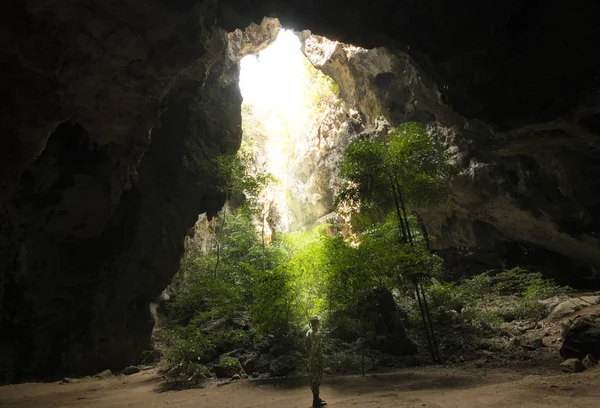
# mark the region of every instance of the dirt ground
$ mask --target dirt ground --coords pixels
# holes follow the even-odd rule
[[[600,366],[575,374],[563,374],[559,372],[560,325],[578,317],[600,317],[600,304],[587,305],[569,311],[563,316],[522,327],[512,328],[528,336],[542,337],[545,347],[537,352],[537,360],[511,362],[500,359],[493,365],[462,364],[450,367],[428,366],[384,374],[343,376],[325,376],[322,394],[332,408],[360,407],[365,408],[549,408],[600,408]],[[237,381],[208,381],[204,388],[180,391],[166,391],[164,382],[154,368],[127,377],[120,375],[105,380],[95,379],[74,379],[67,383],[31,383],[0,387],[0,408],[86,407],[91,408],[156,408],[160,407],[187,408],[246,408],[267,406],[281,408],[310,408],[311,395],[306,378],[241,380]]]
[[[348,376],[326,377],[322,392],[330,407],[395,408],[492,408],[521,407],[525,408],[550,407],[600,408],[600,367],[579,374],[527,375],[521,372],[495,369],[489,370],[458,368],[429,367],[418,370],[414,369],[395,373],[366,376]],[[305,379],[244,380],[225,383],[209,382],[206,388],[180,391],[164,391],[163,384],[154,371],[146,371],[126,377],[121,376],[106,380],[74,380],[69,384],[47,383],[33,383],[0,387],[0,408],[83,407],[95,408],[106,407],[116,408],[135,407],[152,408],[159,407],[196,408],[237,407],[242,408],[259,407],[308,408],[311,402],[309,390]]]

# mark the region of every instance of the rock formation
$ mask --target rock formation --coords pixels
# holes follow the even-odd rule
[[[212,157],[237,151],[241,140],[241,97],[238,85],[238,61],[244,53],[259,49],[273,40],[279,26],[267,19],[262,28],[250,27],[246,36],[186,23],[187,14],[174,13],[169,24],[148,20],[162,29],[136,34],[118,26],[117,14],[101,8],[93,11],[82,8],[70,11],[90,12],[90,27],[102,32],[81,31],[79,41],[56,46],[67,54],[56,59],[56,66],[33,55],[37,50],[15,42],[14,64],[24,60],[26,52],[31,52],[33,60],[14,77],[2,76],[6,87],[12,78],[14,99],[2,112],[2,150],[14,163],[3,160],[0,252],[0,325],[3,335],[0,344],[0,380],[92,373],[133,364],[147,346],[153,324],[148,305],[168,284],[178,268],[184,237],[202,212],[212,217],[225,203],[212,174]],[[134,51],[154,34],[162,39],[142,56]],[[46,12],[58,13],[56,19],[75,17],[51,6]],[[56,99],[51,101],[24,99],[27,94]],[[63,77],[64,82],[51,89],[39,89]],[[185,39],[178,26],[194,28]],[[32,104],[27,110],[20,111],[20,104]],[[145,10],[158,19],[158,10]],[[97,13],[108,20],[96,22]],[[57,24],[57,30],[70,26]]]
[[[200,213],[214,214],[223,202],[210,171],[210,157],[236,150],[240,142],[240,96],[236,81],[237,64],[229,55],[259,49],[265,42],[229,47],[225,33],[244,28],[266,16],[279,17],[283,25],[367,48],[386,47],[402,67],[413,66],[425,84],[424,109],[408,110],[413,101],[389,87],[395,83],[385,71],[376,82],[390,103],[390,114],[433,114],[457,152],[464,173],[456,181],[456,208],[429,216],[430,226],[440,229],[439,246],[460,243],[480,245],[490,237],[528,242],[589,264],[600,264],[597,237],[600,209],[598,156],[600,124],[598,58],[600,4],[590,1],[561,2],[471,1],[458,5],[437,0],[382,2],[303,1],[171,0],[80,1],[8,0],[0,5],[0,334],[0,381],[89,373],[128,367],[145,347],[152,327],[148,304],[175,274],[185,235]],[[236,33],[238,39],[270,38]]]
[[[566,272],[526,254],[543,248],[542,255],[562,262],[561,267],[573,274],[590,273],[590,266],[600,266],[600,243],[596,234],[598,217],[595,191],[598,187],[596,179],[581,183],[585,177],[572,161],[575,156],[587,163],[585,171],[593,173],[599,170],[593,164],[594,151],[600,146],[600,138],[581,124],[586,112],[576,111],[561,119],[546,123],[518,127],[502,132],[479,120],[469,120],[446,106],[437,85],[416,63],[410,56],[399,51],[393,54],[384,48],[368,50],[333,41],[304,32],[302,36],[305,52],[315,65],[339,84],[341,97],[360,111],[365,118],[368,126],[377,126],[381,117],[393,126],[405,121],[419,121],[427,124],[431,133],[452,152],[459,174],[450,181],[451,206],[444,209],[426,209],[420,212],[430,233],[435,239],[433,244],[435,248],[467,247],[473,250],[507,254],[506,244],[520,243],[522,248],[517,260],[544,268],[561,278]],[[485,261],[485,267],[499,267],[502,260],[514,261],[511,256],[495,256]],[[566,258],[579,263],[565,262]],[[588,265],[587,271],[580,265]]]

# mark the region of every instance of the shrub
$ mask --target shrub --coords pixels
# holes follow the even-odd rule
[[[222,378],[227,378],[232,376],[235,374],[243,374],[243,369],[240,363],[237,359],[230,357],[222,357],[217,364],[213,368],[217,377]]]
[[[540,272],[531,272],[522,268],[514,268],[493,275],[488,271],[457,283],[442,283],[434,280],[427,290],[433,316],[436,321],[443,324],[450,323],[448,312],[453,310],[462,311],[461,315],[475,326],[487,325],[498,326],[502,321],[523,320],[539,320],[545,318],[548,312],[546,308],[540,301],[556,295],[567,293],[570,288],[557,285],[553,280],[544,278]],[[411,307],[416,308],[413,301]],[[500,301],[499,296],[505,299]]]
[[[167,382],[182,388],[191,388],[198,385],[198,383],[209,375],[209,371],[207,367],[200,363],[188,361],[183,361],[173,366],[172,366],[165,376]]]
[[[174,364],[178,364],[184,361],[198,362],[200,358],[205,350],[214,346],[208,337],[200,332],[197,327],[190,325],[185,327],[179,326],[161,332],[158,339],[166,348],[165,356],[170,363]]]
[[[247,337],[247,332],[239,329],[234,330],[216,331],[211,333],[207,335],[210,343],[219,351],[223,352],[234,349],[239,347],[243,344]]]

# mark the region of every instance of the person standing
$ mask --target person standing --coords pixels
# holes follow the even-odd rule
[[[319,395],[323,372],[323,365],[324,363],[322,345],[322,333],[320,330],[320,318],[316,316],[310,319],[310,328],[306,335],[306,344],[308,352],[308,369],[311,389],[313,396],[313,407],[317,408],[327,405],[325,401],[321,399]]]

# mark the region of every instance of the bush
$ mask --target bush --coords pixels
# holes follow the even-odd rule
[[[209,371],[207,367],[200,363],[188,361],[184,361],[172,366],[165,376],[167,382],[182,388],[191,388],[197,386],[199,382],[209,376]]]
[[[570,288],[557,285],[553,280],[544,278],[540,272],[531,272],[522,268],[514,268],[494,275],[490,272],[485,272],[458,283],[443,283],[434,280],[427,290],[429,300],[434,320],[442,324],[450,323],[451,311],[461,312],[462,317],[477,327],[483,324],[498,326],[502,321],[523,320],[540,320],[547,316],[548,311],[540,301],[556,295],[567,293]],[[412,307],[416,309],[413,300]],[[503,296],[504,300],[498,298]]]
[[[193,325],[183,327],[177,326],[171,329],[162,331],[157,340],[163,344],[166,348],[165,356],[170,363],[174,364],[178,364],[184,361],[199,362],[202,355],[207,349],[214,346],[209,337],[203,334]]]
[[[238,329],[233,330],[216,331],[211,333],[207,335],[209,341],[218,351],[223,352],[237,348],[242,346],[248,335],[246,331]]]
[[[215,373],[218,378],[229,378],[236,374],[243,374],[243,369],[240,363],[237,359],[230,357],[223,357],[219,360],[218,364],[213,367]]]

